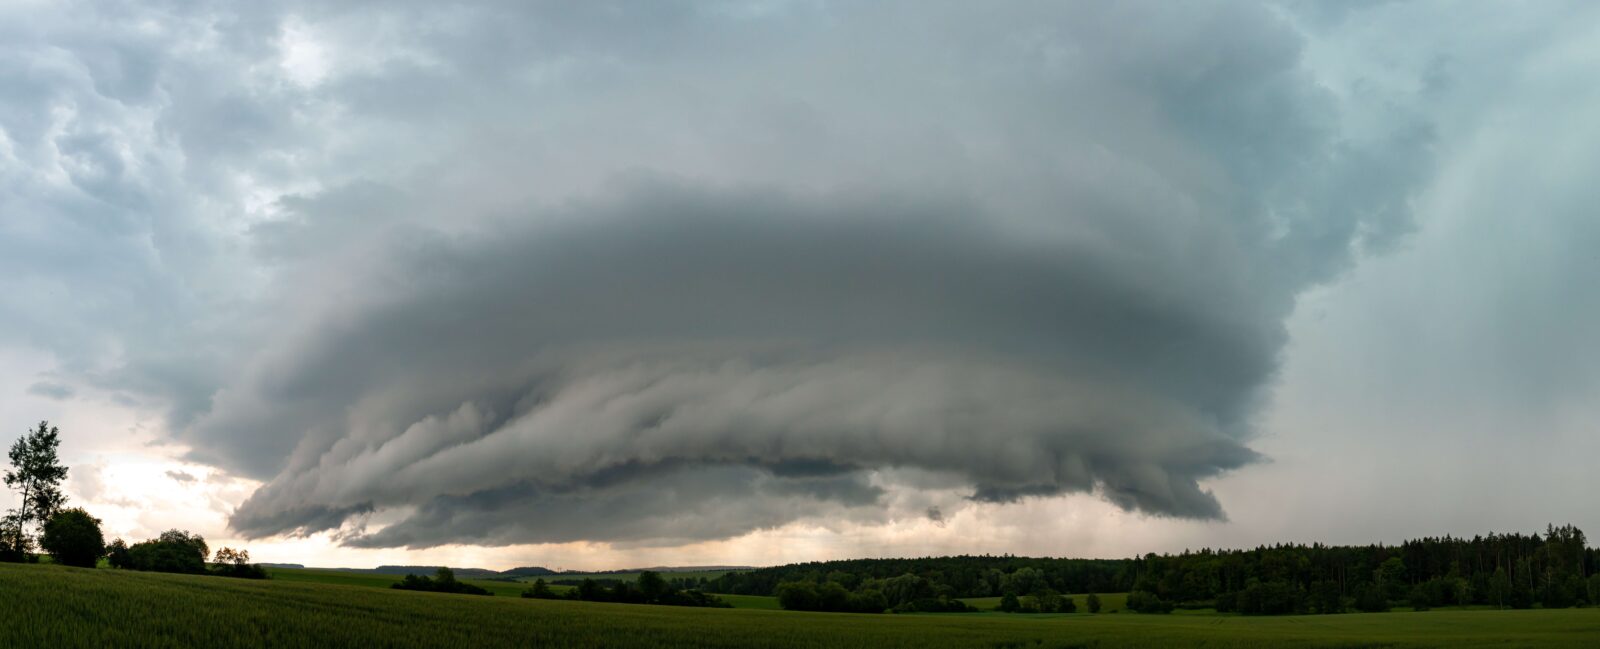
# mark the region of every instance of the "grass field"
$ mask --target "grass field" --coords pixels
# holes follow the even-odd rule
[[[0,647],[20,647],[470,647],[673,648],[706,647],[932,649],[963,647],[1007,648],[1132,647],[1592,647],[1600,636],[1600,609],[1431,612],[1259,618],[1212,616],[1079,615],[1044,617],[993,614],[861,615],[619,605],[409,592],[325,582],[281,580],[262,581],[0,563]]]

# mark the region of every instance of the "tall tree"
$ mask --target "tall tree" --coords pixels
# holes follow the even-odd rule
[[[21,491],[21,503],[7,518],[17,536],[28,538],[29,526],[41,526],[65,505],[66,498],[59,485],[69,473],[67,467],[60,465],[58,456],[59,429],[49,426],[48,421],[41,421],[36,429],[28,431],[12,445],[9,451],[9,458],[12,468],[3,475],[6,486]]]

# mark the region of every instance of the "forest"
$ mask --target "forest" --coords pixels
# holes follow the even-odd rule
[[[898,601],[887,588],[923,599],[947,600],[976,597],[1028,597],[1050,599],[1059,594],[1130,592],[1129,609],[1157,614],[1179,608],[1204,608],[1254,615],[1388,611],[1393,605],[1425,609],[1438,606],[1485,605],[1503,608],[1560,608],[1600,603],[1600,551],[1589,548],[1584,533],[1572,525],[1548,526],[1543,533],[1493,533],[1466,538],[1448,536],[1417,539],[1394,545],[1347,546],[1283,544],[1244,550],[1201,550],[1117,560],[1031,558],[987,555],[898,559],[865,559],[794,564],[723,575],[705,586],[711,592],[777,596],[805,585],[838,593],[838,607],[821,610],[851,610],[860,602],[885,597],[891,607]]]

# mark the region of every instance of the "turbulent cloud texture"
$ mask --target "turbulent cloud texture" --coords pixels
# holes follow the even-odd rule
[[[1236,4],[1014,5],[782,3],[484,6],[407,10],[262,4],[247,15],[213,6],[122,15],[124,41],[73,40],[77,23],[63,19],[5,53],[71,72],[26,74],[33,109],[6,117],[6,167],[6,190],[41,182],[61,190],[44,208],[110,231],[134,222],[119,259],[194,251],[175,283],[165,262],[85,270],[119,278],[92,309],[117,307],[126,283],[151,282],[169,306],[104,343],[116,363],[77,360],[77,377],[163,408],[194,459],[267,481],[233,516],[232,526],[249,537],[334,531],[348,545],[378,547],[573,541],[665,544],[729,537],[798,520],[882,519],[889,495],[937,483],[982,503],[1092,490],[1129,511],[1217,519],[1225,510],[1202,482],[1260,459],[1248,445],[1261,392],[1273,375],[1296,296],[1411,228],[1409,198],[1429,163],[1430,125],[1404,116],[1371,121],[1368,100],[1330,91],[1306,63],[1303,31],[1281,8]],[[219,188],[182,206],[160,205],[195,185]],[[217,203],[240,211],[223,224],[179,215],[215,213]],[[147,250],[152,234],[196,243]]]

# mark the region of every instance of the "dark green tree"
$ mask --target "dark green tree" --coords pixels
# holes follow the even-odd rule
[[[32,528],[40,527],[56,513],[67,500],[59,486],[68,474],[67,467],[60,465],[58,456],[59,430],[42,420],[36,429],[29,430],[11,446],[8,456],[12,468],[4,473],[5,486],[20,491],[20,506],[9,513],[5,521],[14,529],[7,539],[24,538],[32,540]]]
[[[1002,598],[998,610],[1009,613],[1013,613],[1021,610],[1021,604],[1015,593],[1011,592],[1007,592]]]
[[[663,579],[659,573],[651,571],[642,571],[637,580],[639,590],[646,601],[654,603],[659,602],[673,590],[667,582]]]
[[[1097,594],[1091,593],[1086,598],[1086,607],[1089,613],[1098,613],[1101,609],[1101,601]]]
[[[1073,597],[1067,596],[1062,597],[1057,611],[1063,613],[1075,613],[1077,608]]]
[[[1335,614],[1344,612],[1344,603],[1337,583],[1327,580],[1322,580],[1313,583],[1309,593],[1310,605],[1320,614]]]
[[[100,520],[93,517],[80,507],[59,511],[44,524],[41,539],[41,547],[58,563],[70,566],[93,568],[105,551],[105,545],[100,526]]]
[[[0,562],[23,562],[31,560],[32,540],[23,531],[22,526],[17,520],[15,515],[0,517]]]
[[[530,587],[522,592],[521,597],[525,598],[548,599],[555,599],[559,597],[548,586],[544,579],[538,577]]]

